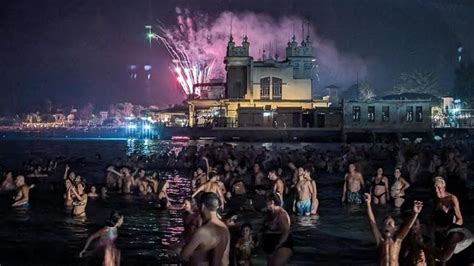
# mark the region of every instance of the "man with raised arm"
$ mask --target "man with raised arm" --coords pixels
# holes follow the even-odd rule
[[[372,232],[375,238],[379,252],[379,265],[399,266],[399,254],[403,239],[406,237],[421,211],[423,204],[421,201],[414,201],[413,208],[413,212],[411,217],[399,232],[396,232],[396,227],[395,220],[391,216],[387,216],[383,221],[382,234],[377,225],[371,206],[371,195],[365,192],[364,196],[367,206],[367,212]]]

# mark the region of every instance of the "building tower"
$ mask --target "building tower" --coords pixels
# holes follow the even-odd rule
[[[232,35],[230,35],[227,47],[226,57],[224,58],[225,68],[227,72],[226,77],[227,88],[226,89],[226,97],[230,99],[244,99],[247,92],[247,90],[250,86],[250,70],[252,62],[252,58],[249,54],[250,43],[248,42],[248,38],[246,35],[243,39],[241,46],[235,46],[234,40]]]

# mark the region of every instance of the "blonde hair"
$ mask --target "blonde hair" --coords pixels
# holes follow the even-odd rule
[[[445,187],[446,185],[446,183],[443,177],[439,176],[438,176],[433,179],[434,183],[439,182]]]

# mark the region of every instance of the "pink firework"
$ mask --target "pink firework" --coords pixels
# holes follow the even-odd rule
[[[160,34],[154,34],[153,38],[160,41],[168,51],[172,58],[170,69],[177,80],[184,93],[189,96],[193,94],[193,85],[200,83],[205,83],[215,76],[214,70],[215,58],[207,55],[202,48],[194,44],[196,38],[192,19],[187,15],[184,17],[180,9],[176,8],[178,26],[174,28],[167,28],[162,25],[158,26],[160,30]],[[199,97],[200,93],[199,86],[194,91],[194,95]]]

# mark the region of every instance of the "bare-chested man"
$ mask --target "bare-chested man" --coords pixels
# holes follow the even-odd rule
[[[203,226],[199,227],[193,235],[190,241],[185,246],[180,253],[181,257],[184,261],[190,261],[192,265],[207,265],[218,266],[229,265],[229,251],[230,235],[227,227],[217,216],[217,210],[220,204],[218,196],[214,193],[206,192],[201,197],[201,215],[204,221]]]
[[[372,232],[375,238],[379,252],[379,265],[386,265],[395,266],[399,265],[399,255],[403,239],[407,236],[410,230],[422,209],[423,205],[422,201],[415,201],[413,207],[413,213],[410,219],[398,233],[396,233],[396,229],[395,220],[390,216],[386,217],[383,222],[382,233],[380,231],[376,223],[375,217],[372,210],[371,203],[371,196],[368,192],[364,194],[367,206],[367,212]]]
[[[270,170],[268,177],[274,183],[273,187],[272,192],[276,193],[279,195],[282,206],[284,205],[283,197],[285,192],[285,185],[282,179],[277,174],[276,170]]]
[[[311,169],[307,168],[305,168],[304,171],[304,175],[306,179],[306,180],[310,182],[313,190],[311,201],[311,214],[314,215],[318,215],[317,213],[319,205],[319,201],[317,197],[317,187],[316,182],[311,176]]]
[[[344,179],[344,183],[343,192],[341,200],[343,202],[347,201],[349,203],[362,204],[362,198],[361,189],[364,189],[364,181],[362,175],[356,169],[355,164],[349,164],[349,172],[345,175]]]
[[[201,192],[208,192],[215,193],[218,197],[221,202],[223,208],[225,201],[225,197],[223,193],[222,195],[222,190],[218,180],[218,175],[214,173],[210,173],[210,179],[199,187],[197,189],[193,194],[192,196],[193,198]]]
[[[17,194],[14,198],[14,202],[15,201],[12,205],[12,207],[22,207],[26,208],[29,207],[29,192],[30,188],[25,182],[25,177],[21,175],[20,175],[15,178],[15,183],[17,190]]]
[[[294,201],[293,206],[293,210],[299,217],[304,215],[309,216],[311,213],[311,203],[314,193],[312,183],[306,178],[304,168],[301,172],[302,174],[298,176],[298,181],[296,184],[296,190],[297,194]]]

